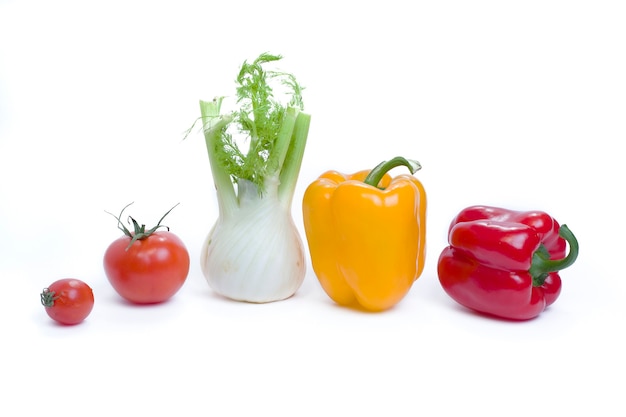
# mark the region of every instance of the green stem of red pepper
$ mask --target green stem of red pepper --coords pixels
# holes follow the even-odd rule
[[[377,187],[379,183],[387,172],[396,167],[401,166],[406,166],[410,171],[412,175],[421,168],[420,162],[414,160],[410,160],[403,157],[396,157],[390,160],[382,162],[372,169],[365,179],[364,183],[372,186]]]
[[[543,245],[534,253],[531,265],[529,272],[533,280],[533,286],[537,287],[543,285],[549,273],[559,271],[572,265],[578,257],[579,247],[578,241],[574,235],[566,225],[561,225],[559,229],[559,236],[566,240],[569,245],[569,253],[564,259],[554,260],[549,259],[549,254]]]

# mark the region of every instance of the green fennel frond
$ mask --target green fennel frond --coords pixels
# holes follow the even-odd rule
[[[252,62],[244,61],[237,77],[237,103],[240,107],[233,115],[238,134],[246,139],[249,147],[245,153],[241,151],[231,133],[223,131],[215,150],[219,156],[218,161],[231,176],[235,183],[239,179],[245,179],[252,182],[262,191],[265,178],[280,171],[282,163],[280,158],[272,157],[284,119],[287,107],[294,107],[299,110],[303,110],[302,89],[292,74],[275,71],[266,71],[264,65],[282,59],[282,56],[263,53]],[[275,94],[270,82],[275,80],[286,87],[289,100],[286,104],[282,104]]]

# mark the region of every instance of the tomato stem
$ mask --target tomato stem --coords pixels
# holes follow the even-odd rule
[[[42,305],[46,307],[50,307],[54,306],[54,304],[55,300],[59,298],[54,291],[50,291],[48,288],[44,288],[40,296]]]
[[[125,209],[133,203],[133,201],[124,207],[118,216],[106,211],[105,212],[113,216],[118,222],[118,229],[122,231],[127,236],[132,239],[126,249],[127,250],[138,240],[142,240],[147,238],[161,227],[165,227],[169,232],[169,227],[161,224],[164,219],[174,208],[180,204],[179,202],[169,210],[162,216],[157,225],[150,229],[146,230],[146,226],[144,224],[140,225],[132,216],[129,216],[129,222],[133,224],[134,231],[131,233],[121,220],[122,215]]]

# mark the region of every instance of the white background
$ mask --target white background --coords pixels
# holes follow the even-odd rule
[[[485,415],[624,415],[626,296],[623,245],[623,142],[626,132],[626,9],[622,1],[311,1],[58,1],[0,0],[0,252],[2,353],[0,357],[1,404],[14,415],[173,415],[180,416],[281,415]],[[380,315],[337,308],[323,292],[309,266],[303,286],[291,300],[255,306],[221,299],[212,293],[199,269],[200,245],[217,217],[217,205],[202,135],[197,131],[183,142],[183,134],[199,115],[198,100],[233,94],[239,64],[265,51],[284,55],[279,67],[295,74],[306,88],[303,100],[313,120],[293,207],[294,219],[302,231],[301,200],[305,187],[327,168],[351,173],[397,155],[418,159],[424,167],[417,175],[428,190],[428,256],[424,273],[398,307]],[[442,291],[436,276],[436,259],[445,245],[448,222],[461,209],[474,203],[547,211],[574,230],[582,246],[578,262],[562,273],[563,291],[557,303],[535,320],[519,323],[488,319],[460,308]],[[169,303],[141,308],[123,303],[107,282],[102,269],[102,253],[120,234],[111,215],[134,200],[127,213],[152,226],[175,203],[180,203],[164,222],[187,243],[193,265],[186,284]],[[82,325],[61,328],[49,319],[39,303],[40,289],[63,277],[78,277],[92,286],[97,301],[92,313]]]

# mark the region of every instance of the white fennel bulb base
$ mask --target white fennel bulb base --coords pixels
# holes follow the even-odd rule
[[[225,216],[220,216],[205,241],[201,254],[201,264],[203,273],[211,288],[217,293],[230,299],[254,303],[264,303],[283,300],[292,296],[300,287],[304,279],[306,271],[304,248],[301,238],[291,215],[290,208],[281,203],[277,196],[276,187],[268,187],[265,194],[259,195],[257,187],[244,180],[239,180],[239,208]]]

